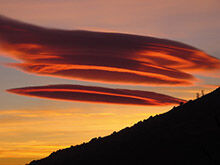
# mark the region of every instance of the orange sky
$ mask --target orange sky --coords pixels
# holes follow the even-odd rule
[[[7,63],[17,63],[23,61],[10,58],[0,44],[0,77],[1,75],[0,100],[0,165],[14,165],[25,164],[31,160],[41,158],[56,150],[87,141],[94,137],[106,135],[131,125],[150,116],[167,111],[175,105],[159,106],[145,106],[109,104],[94,104],[88,103],[59,101],[16,95],[6,92],[7,89],[24,87],[43,86],[51,84],[70,84],[101,87],[115,89],[115,88],[156,92],[187,100],[195,98],[197,92],[203,90],[207,93],[219,86],[220,74],[219,70],[208,71],[208,67],[186,69],[193,61],[179,61],[178,65],[174,65],[171,67],[186,74],[193,75],[194,79],[181,79],[191,83],[193,85],[181,86],[172,86],[165,84],[163,86],[152,84],[139,84],[113,83],[106,79],[105,82],[84,81],[49,75],[33,74],[33,72],[23,72],[12,67],[8,67]],[[78,29],[92,30],[106,32],[111,32],[126,33],[170,39],[182,42],[197,48],[214,57],[220,58],[220,47],[219,49],[220,37],[219,8],[220,4],[219,0],[181,0],[177,1],[173,0],[135,0],[114,0],[110,1],[104,0],[84,1],[56,0],[52,1],[48,0],[41,0],[37,1],[29,0],[0,0],[0,14],[8,17],[36,25],[52,28],[73,30]],[[131,59],[141,61],[146,60],[145,55],[155,57],[155,52],[140,51]],[[14,57],[18,51],[17,47],[12,47],[10,54]],[[19,50],[23,50],[27,47],[21,43]],[[138,68],[131,67],[129,71],[136,72]],[[51,48],[52,44],[43,51],[48,54],[48,48]],[[39,60],[39,56],[30,60],[33,61]],[[115,68],[111,64],[110,68],[113,72]],[[60,46],[56,48],[61,50],[65,47]],[[158,77],[165,75],[156,73]],[[196,57],[200,56],[204,57],[202,54],[197,54]],[[53,58],[55,54],[47,56]],[[162,49],[167,52],[167,47]],[[158,59],[162,54],[157,54]],[[17,37],[19,41],[19,35],[13,35]],[[201,62],[195,63],[201,66]],[[155,67],[161,67],[159,63]],[[35,46],[32,49],[40,48]],[[177,61],[174,57],[172,60]],[[0,31],[4,29],[1,27]]]

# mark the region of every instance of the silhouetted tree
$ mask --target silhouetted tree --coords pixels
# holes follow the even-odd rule
[[[200,95],[199,93],[196,93],[196,97],[197,99],[201,96]]]
[[[220,88],[215,91],[195,101],[190,101],[183,106],[174,108],[166,113],[150,117],[132,126],[104,137],[93,138],[90,142],[54,152],[49,157],[39,160],[30,162],[30,165],[48,165],[75,164],[79,165],[86,164],[94,164],[98,165],[109,164],[144,164],[138,162],[144,162],[147,160],[148,165],[162,164],[177,165],[183,165],[187,164],[192,165],[196,164],[201,165],[220,165],[220,154],[219,150],[220,146],[220,135],[219,131],[220,125],[220,112],[219,110],[220,104],[219,100],[220,96]],[[213,126],[216,122],[218,126]],[[122,163],[114,163],[116,162],[124,162]]]
[[[204,96],[204,90],[201,90],[201,95]]]

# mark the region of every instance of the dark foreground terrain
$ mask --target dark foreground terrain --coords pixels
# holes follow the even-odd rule
[[[193,101],[190,101],[182,105],[175,107],[168,112],[163,114],[154,116],[139,122],[130,128],[128,127],[118,132],[102,138],[93,138],[90,142],[54,152],[49,156],[40,160],[32,161],[29,165],[74,165],[85,164],[85,163],[97,165],[112,164],[126,164],[130,163],[135,164],[160,165],[214,165],[220,164],[220,87],[213,92]]]

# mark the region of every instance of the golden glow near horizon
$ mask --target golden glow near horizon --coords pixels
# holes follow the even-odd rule
[[[50,84],[72,84],[88,86],[98,86],[106,88],[150,91],[188,100],[196,98],[196,93],[203,91],[207,93],[219,86],[220,78],[220,71],[211,69],[220,67],[218,62],[219,56],[220,29],[219,14],[219,0],[181,0],[177,1],[173,0],[150,0],[146,1],[140,0],[98,0],[68,1],[58,0],[54,1],[46,0],[35,1],[31,0],[0,0],[0,14],[8,17],[35,25],[38,30],[42,27],[48,27],[47,32],[55,32],[53,36],[57,36],[57,29],[65,29],[74,30],[78,29],[125,33],[125,42],[132,38],[129,34],[135,34],[146,36],[158,37],[160,42],[148,44],[147,48],[134,39],[128,41],[136,42],[136,45],[116,44],[118,40],[113,40],[112,44],[105,44],[109,37],[104,37],[103,43],[93,46],[97,47],[97,51],[93,51],[94,55],[99,54],[99,58],[93,58],[88,62],[93,62],[91,66],[77,58],[79,53],[84,54],[90,50],[86,43],[76,46],[77,52],[60,40],[63,36],[50,41],[51,35],[46,40],[50,42],[35,42],[38,37],[47,37],[31,31],[26,25],[20,27],[8,26],[0,26],[0,38],[4,36],[4,40],[0,41],[0,131],[0,165],[24,165],[32,160],[42,158],[57,150],[88,141],[92,138],[107,135],[147,118],[152,115],[163,113],[170,109],[175,105],[163,106],[156,106],[96,104],[48,100],[39,98],[20,96],[6,92],[7,89],[24,87],[43,86]],[[109,72],[119,76],[115,78],[115,76],[96,79],[96,75],[90,77],[62,71],[67,69],[77,69],[83,72],[91,69],[99,71],[99,75]],[[106,52],[106,48],[113,49],[110,54],[118,56],[110,62],[100,57]],[[194,46],[188,47],[183,44],[170,45],[168,41],[164,42],[159,38],[167,38]],[[71,63],[65,53],[77,55],[75,59],[84,64]],[[153,83],[146,77],[157,78],[157,84]],[[129,60],[122,56],[131,51]],[[91,40],[85,40],[88,35],[84,35],[84,41],[93,44]],[[193,49],[199,47],[202,50]],[[124,58],[120,63],[120,57]],[[121,79],[122,75],[127,79]],[[141,84],[142,78],[146,78]],[[58,65],[55,60],[60,61]],[[132,74],[131,79],[128,74]],[[49,64],[47,59],[51,60]]]
[[[92,107],[88,102],[87,104],[86,103],[87,108],[79,108],[41,109],[37,108],[31,109],[30,107],[25,109],[3,110],[0,111],[0,118],[1,116],[0,125],[1,125],[0,132],[1,135],[0,140],[0,161],[5,165],[20,165],[29,162],[30,160],[42,158],[59,149],[70,147],[72,145],[80,144],[88,141],[95,137],[110,135],[114,131],[118,131],[124,128],[132,125],[141,120],[146,119],[150,116],[153,116],[157,114],[163,113],[172,108],[174,106],[145,107],[147,106],[109,105],[101,104],[98,106],[94,104]],[[189,89],[186,93],[195,98],[195,94],[200,91],[193,89]],[[183,93],[184,88],[174,91],[172,87],[165,90],[169,92]],[[211,92],[211,88],[206,88],[205,93]],[[53,105],[54,101],[50,100],[49,104]],[[192,99],[192,97],[186,98],[186,100]]]
[[[49,155],[51,152],[87,141],[94,137],[110,135],[113,132],[132,125],[141,120],[148,118],[149,116],[164,112],[172,106],[167,106],[163,108],[156,107],[150,109],[154,109],[154,113],[149,113],[145,107],[137,106],[117,106],[117,105],[109,107],[104,105],[103,110],[99,110],[99,112],[86,112],[82,109],[43,110],[10,110],[0,111],[0,116],[5,119],[0,121],[1,128],[0,131],[1,136],[0,139],[0,158],[6,158],[10,159],[15,158],[35,158],[35,159],[44,157]]]

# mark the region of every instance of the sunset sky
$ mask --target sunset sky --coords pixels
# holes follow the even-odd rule
[[[0,95],[0,165],[18,165],[47,156],[53,151],[88,141],[93,137],[104,136],[133,124],[150,116],[168,111],[172,107],[186,100],[194,99],[197,92],[203,91],[208,93],[220,85],[220,24],[219,19],[220,11],[220,0],[115,0],[95,0],[91,1],[85,0],[78,1],[74,0],[0,0],[0,74],[1,78]]]

